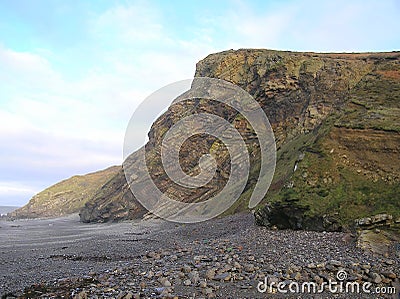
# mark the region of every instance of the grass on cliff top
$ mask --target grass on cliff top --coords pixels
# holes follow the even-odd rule
[[[35,195],[26,206],[21,208],[19,212],[21,213],[25,212],[29,213],[34,212],[39,215],[43,213],[58,215],[73,213],[77,212],[82,208],[86,201],[90,199],[99,188],[103,185],[121,169],[118,166],[108,167],[107,169],[84,175],[77,175],[57,183],[49,187]]]

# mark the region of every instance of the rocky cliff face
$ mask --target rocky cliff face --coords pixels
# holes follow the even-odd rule
[[[256,219],[259,224],[282,227],[337,230],[350,225],[354,219],[386,211],[399,218],[400,196],[399,182],[400,122],[400,53],[336,54],[300,53],[263,50],[239,50],[212,54],[197,64],[196,76],[224,79],[241,87],[255,98],[268,116],[274,131],[277,147],[277,167],[271,188],[256,213]],[[198,135],[191,138],[185,143],[180,153],[181,166],[186,173],[194,175],[199,171],[197,161],[202,154],[209,153],[215,157],[218,165],[218,173],[206,186],[193,190],[184,189],[170,182],[162,167],[159,151],[161,140],[170,127],[184,115],[206,112],[224,117],[236,127],[244,139],[249,150],[251,166],[250,177],[241,198],[228,212],[233,212],[245,209],[259,171],[259,146],[251,129],[237,112],[221,104],[198,99],[171,106],[153,125],[149,135],[147,162],[154,182],[161,190],[177,200],[190,202],[204,200],[219,192],[229,176],[230,159],[225,147],[213,137]],[[117,220],[140,217],[145,213],[131,193],[121,170],[97,192],[81,211],[81,220],[85,222]],[[143,166],[137,163],[137,153],[133,153],[126,164],[136,169],[139,177]]]
[[[84,222],[101,222],[140,218],[144,211],[143,209],[136,200],[130,190],[125,178],[122,168],[119,168],[118,172],[108,181],[96,191],[92,198],[88,200],[80,211],[80,219]]]
[[[19,218],[57,217],[75,213],[78,213],[87,201],[92,197],[95,192],[109,180],[117,174],[120,169],[120,166],[114,166],[104,170],[84,175],[74,176],[58,183],[33,196],[27,205],[8,214],[10,217]]]

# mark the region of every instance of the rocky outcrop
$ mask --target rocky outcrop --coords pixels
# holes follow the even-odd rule
[[[120,167],[118,171],[107,183],[105,183],[101,188],[97,189],[95,193],[91,199],[85,203],[84,207],[79,211],[80,219],[84,222],[98,222],[115,221],[125,219],[139,218],[143,213],[143,209],[135,199],[126,182],[126,180],[123,172]]]
[[[342,228],[335,216],[338,215],[329,216],[325,214],[323,215],[309,215],[310,210],[310,206],[302,206],[298,204],[296,200],[295,201],[279,202],[275,202],[267,205],[261,209],[258,210],[254,213],[256,224],[262,226],[273,227],[279,229],[307,230],[320,231],[340,231]]]
[[[120,169],[120,166],[113,166],[104,170],[84,175],[77,175],[56,184],[44,190],[32,197],[32,199],[25,206],[14,211],[7,215],[13,218],[37,218],[58,217],[79,212],[86,202],[92,197],[95,192],[109,180],[117,174]]]
[[[393,215],[384,213],[358,219],[355,221],[355,225],[357,233],[357,245],[358,247],[381,255],[388,256],[394,253],[400,258],[400,218],[394,220]]]
[[[244,50],[228,51],[210,55],[197,64],[195,76],[224,79],[241,87],[252,95],[262,107],[270,121],[275,135],[277,147],[277,166],[273,182],[267,195],[256,213],[258,223],[285,227],[315,229],[342,229],[354,224],[354,219],[386,211],[398,218],[400,200],[399,196],[400,108],[400,53],[331,54],[303,53],[263,50]],[[258,176],[259,163],[259,145],[237,112],[222,104],[198,99],[171,106],[153,125],[149,133],[147,161],[154,182],[161,190],[177,200],[189,202],[205,200],[220,191],[229,176],[230,161],[226,149],[212,136],[195,136],[184,143],[180,155],[180,162],[183,169],[189,176],[198,173],[197,161],[202,154],[211,153],[216,159],[219,168],[216,175],[205,187],[188,190],[171,182],[162,167],[159,151],[161,140],[170,127],[184,115],[206,112],[223,117],[236,126],[245,141],[250,153],[251,170],[247,185],[240,199],[228,212],[246,209],[248,200]],[[81,211],[81,219],[86,222],[128,219],[141,217],[143,209],[131,194],[122,171],[100,189]],[[133,153],[128,164],[140,174],[142,165],[137,164],[137,153]]]

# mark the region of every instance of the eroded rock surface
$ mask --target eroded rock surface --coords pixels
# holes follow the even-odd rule
[[[304,210],[302,218],[316,218],[335,219],[337,228],[353,226],[354,219],[385,212],[399,218],[400,130],[400,53],[332,54],[301,53],[265,50],[245,50],[227,51],[210,55],[197,64],[196,76],[224,79],[241,87],[254,97],[268,116],[274,131],[277,147],[277,166],[273,183],[260,209],[267,203],[273,206],[296,202],[299,211]],[[180,162],[186,173],[194,175],[198,172],[198,158],[205,153],[213,154],[218,164],[218,175],[203,188],[187,190],[170,182],[160,163],[159,149],[161,140],[170,127],[184,115],[206,112],[221,116],[235,125],[248,146],[251,163],[250,178],[240,200],[227,213],[246,209],[249,197],[258,177],[259,161],[259,147],[256,139],[250,128],[237,112],[221,104],[200,99],[194,99],[181,104],[171,106],[152,126],[149,136],[147,161],[155,184],[164,192],[178,200],[189,202],[204,200],[220,191],[229,175],[230,160],[226,150],[217,140],[209,136],[194,136],[185,143],[181,151]],[[81,219],[86,222],[128,219],[142,217],[143,209],[131,194],[122,170],[96,193],[81,211]],[[133,153],[129,158],[130,167],[136,168],[139,174],[143,165],[137,165],[137,154]],[[302,225],[310,229],[320,229],[320,222],[316,220],[315,225]]]

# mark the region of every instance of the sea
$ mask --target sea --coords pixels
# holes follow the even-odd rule
[[[20,207],[14,206],[0,206],[0,217],[3,216],[4,216],[8,213],[13,211],[18,208]]]

